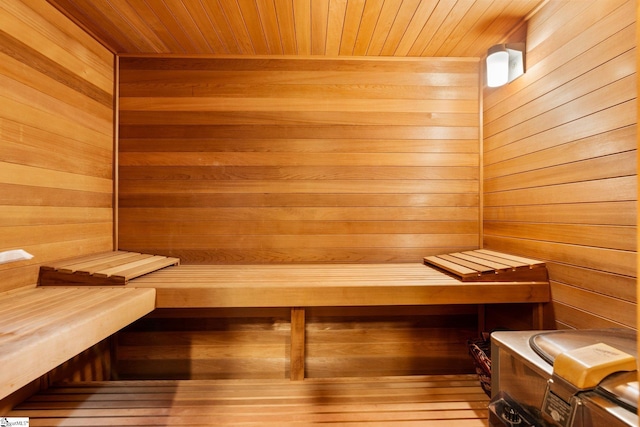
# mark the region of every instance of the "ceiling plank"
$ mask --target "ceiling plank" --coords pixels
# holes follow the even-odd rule
[[[267,47],[269,54],[279,55],[283,54],[283,49],[275,4],[273,0],[256,0],[256,4],[259,14],[261,20],[261,24],[266,41]]]
[[[331,56],[335,56],[339,55],[343,32],[347,5],[347,0],[330,0],[327,31],[327,38],[325,54]]]
[[[293,4],[290,0],[275,0],[278,21],[283,49],[283,53],[287,55],[297,55],[297,42],[296,37]]]
[[[387,56],[394,55],[405,33],[421,2],[421,0],[404,0],[400,8],[392,26],[389,31],[381,52],[381,54]]]
[[[300,1],[300,0],[296,2],[295,1],[293,10],[294,14],[295,31],[297,43],[297,53],[300,55],[311,55],[311,3],[307,0]]]
[[[437,5],[437,2],[426,2],[422,1],[418,7],[401,40],[396,49],[395,54],[397,56],[408,56],[411,49],[420,35],[434,10]]]
[[[311,0],[311,12],[312,16],[311,29],[311,39],[312,49],[311,53],[314,55],[324,55],[326,50],[326,43],[328,22],[329,6],[329,0]]]
[[[353,55],[358,56],[366,55],[382,9],[383,3],[382,1],[367,1],[364,9],[360,26],[358,30],[358,34],[353,52]]]
[[[340,48],[340,55],[352,55],[354,50],[358,33],[363,17],[363,13],[365,5],[365,0],[358,0],[354,1],[352,0],[347,3],[345,14],[344,26]]]
[[[243,51],[232,28],[229,24],[223,11],[219,6],[217,0],[203,1],[202,5],[208,17],[212,24],[212,28],[215,28],[218,36],[225,49],[225,53],[234,54],[248,53]]]
[[[243,1],[237,3],[240,12],[241,18],[248,33],[253,46],[253,51],[257,54],[262,55],[266,55],[270,53],[270,51],[263,29],[261,17],[256,3],[254,2]]]
[[[384,3],[367,51],[367,55],[378,56],[381,54],[383,46],[387,39],[400,8],[403,2],[384,2]]]

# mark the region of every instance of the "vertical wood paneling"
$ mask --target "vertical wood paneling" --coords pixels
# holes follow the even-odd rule
[[[11,0],[0,5],[0,19],[3,23],[0,41],[0,250],[23,248],[35,256],[31,261],[0,265],[0,291],[35,284],[39,264],[52,260],[113,249],[113,219],[112,206],[113,184],[113,55],[55,9],[43,0]]]
[[[477,62],[473,60],[449,60],[178,59],[122,58],[120,80],[120,249],[177,255],[184,262],[238,263],[259,262],[419,262],[425,255],[474,248],[478,246],[478,133]]]
[[[551,285],[556,328],[581,328],[620,326],[636,328],[636,232],[637,175],[636,152],[636,73],[635,2],[622,0],[602,2],[549,2],[529,21],[527,74],[503,88],[484,91],[484,243],[486,247],[547,259]]]
[[[468,0],[446,1],[422,0],[240,0],[157,0],[150,2],[135,0],[48,0],[66,12],[115,52],[136,55],[153,53],[168,54],[211,54],[276,55],[284,53],[290,55],[369,56],[478,57],[521,22],[541,0]]]

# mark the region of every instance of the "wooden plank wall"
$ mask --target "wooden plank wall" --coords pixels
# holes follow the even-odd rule
[[[117,336],[114,363],[114,377],[121,379],[213,379],[290,378],[291,309],[286,308],[246,309],[160,309],[121,331]],[[309,378],[436,374],[456,374],[473,372],[473,363],[467,351],[466,340],[477,336],[477,310],[475,306],[417,307],[315,307],[306,309],[305,377]]]
[[[553,308],[556,328],[586,328],[619,326],[636,328],[636,92],[636,2],[623,0],[593,1],[549,2],[528,23],[526,74],[508,85],[484,93],[484,244],[487,248],[506,251],[547,260],[552,287]]]
[[[208,58],[121,58],[120,84],[119,248],[180,257],[184,263],[378,262],[418,262],[426,255],[479,247],[479,142],[478,61],[474,59],[414,59]]]
[[[0,265],[0,291],[36,284],[38,265],[52,260],[113,249],[113,175],[114,131],[113,97],[114,93],[114,55],[73,24],[44,0],[6,0],[0,6],[0,137],[0,251],[22,248],[35,256],[32,260]]]

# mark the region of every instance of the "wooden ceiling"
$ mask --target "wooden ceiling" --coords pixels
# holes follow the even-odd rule
[[[375,56],[420,57],[444,56],[459,57],[481,57],[491,45],[499,42],[540,4],[542,0],[48,0],[117,54],[199,54],[276,55]]]

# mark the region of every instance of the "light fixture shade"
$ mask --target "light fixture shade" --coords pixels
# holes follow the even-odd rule
[[[509,70],[509,55],[504,45],[497,45],[490,48],[486,60],[487,84],[490,87],[496,87],[504,85],[508,82]]]
[[[524,73],[524,43],[517,43],[515,44],[501,44],[492,46],[488,51],[486,62],[487,86],[492,87],[498,87],[510,82]]]

